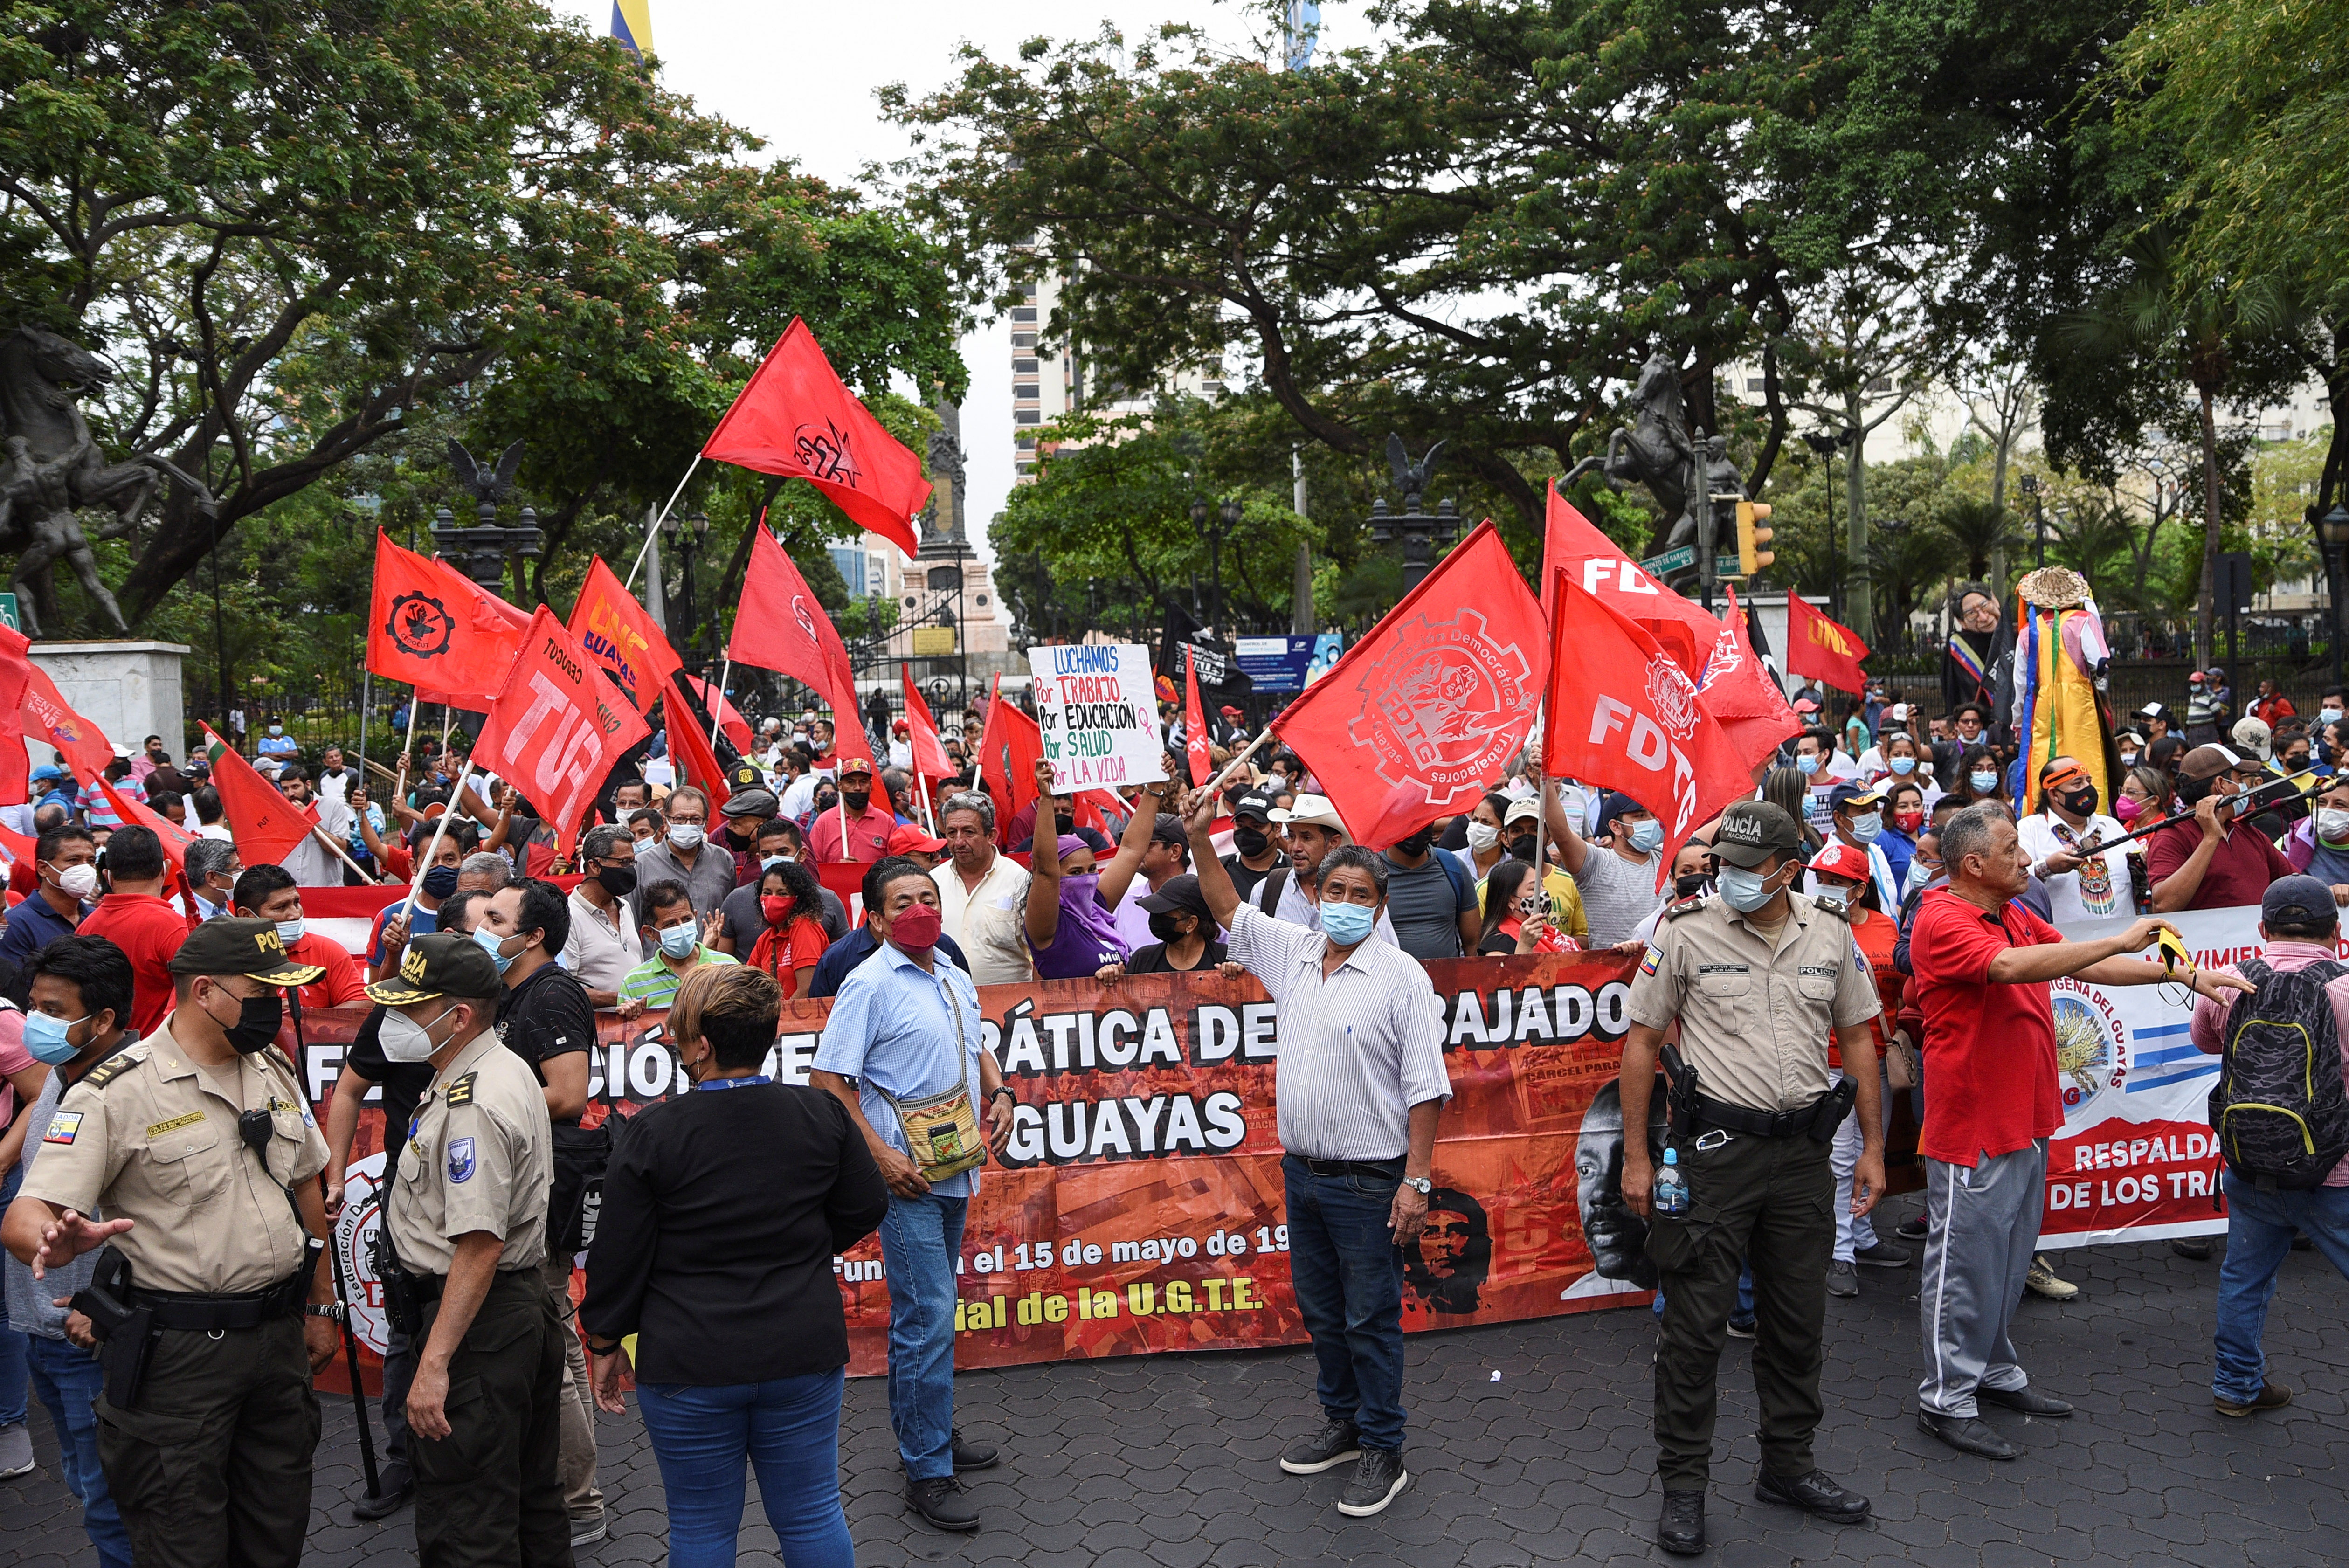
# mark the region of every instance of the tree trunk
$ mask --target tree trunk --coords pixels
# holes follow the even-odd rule
[[[1866,509],[1864,449],[1866,436],[1861,393],[1857,389],[1847,394],[1847,427],[1853,434],[1847,454],[1847,531],[1848,553],[1846,594],[1847,624],[1864,642],[1874,643],[1878,634],[1872,624],[1871,583],[1868,570],[1868,527]]]
[[[2203,469],[2206,535],[2204,544],[2197,626],[2198,666],[2207,669],[2215,663],[2216,571],[2222,539],[2217,461],[2217,438],[2211,390],[2199,387]]]

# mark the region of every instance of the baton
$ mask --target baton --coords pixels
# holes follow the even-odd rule
[[[2244,806],[2253,798],[2282,786],[2288,785],[2315,770],[2313,765],[2292,774],[2279,778],[2236,796],[2224,798],[2222,805],[2231,802],[2234,813],[2240,817]],[[2113,841],[2097,842],[2095,849],[2101,851],[2136,841],[2182,821],[2190,821],[2193,818],[2189,814],[2168,817],[2149,826],[2138,829]]]
[[[350,1317],[351,1302],[338,1243],[327,1242],[337,1303],[342,1306],[340,1324],[361,1452],[362,1467],[368,1500],[378,1500],[382,1495],[361,1378],[357,1341]],[[298,986],[290,988],[297,1057],[306,1056]],[[325,1172],[319,1174],[322,1205],[325,1193]],[[329,1232],[337,1228],[330,1218]]]

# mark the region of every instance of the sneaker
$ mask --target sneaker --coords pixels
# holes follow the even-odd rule
[[[1900,1222],[1896,1228],[1896,1233],[1903,1239],[1911,1240],[1922,1240],[1927,1236],[1928,1226],[1925,1218],[1920,1215]]]
[[[1730,1337],[1745,1340],[1754,1340],[1756,1334],[1756,1320],[1753,1318],[1741,1319],[1733,1316],[1728,1321],[1727,1331]]]
[[[1906,1249],[1879,1241],[1868,1248],[1855,1250],[1853,1262],[1858,1265],[1883,1268],[1904,1268],[1911,1264],[1914,1256]]]
[[[2065,1302],[2075,1299],[2081,1294],[2078,1286],[2057,1277],[2044,1254],[2034,1254],[2026,1277],[2026,1288],[2033,1293],[2052,1301]]]
[[[1338,1502],[1339,1511],[1350,1517],[1367,1517],[1380,1513],[1409,1484],[1410,1476],[1403,1468],[1398,1449],[1363,1449],[1354,1474]]]
[[[1839,1297],[1856,1297],[1860,1294],[1856,1269],[1852,1263],[1838,1260],[1830,1262],[1826,1274],[1826,1287],[1828,1295]]]
[[[999,1451],[995,1446],[978,1442],[967,1441],[957,1427],[950,1429],[952,1466],[957,1473],[993,1468],[999,1461]]]
[[[2280,1408],[2289,1404],[2292,1398],[2291,1390],[2282,1385],[2271,1381],[2265,1383],[2253,1400],[2241,1403],[2232,1402],[2223,1398],[2214,1397],[2214,1407],[2220,1415],[2233,1418],[2244,1418],[2260,1411]]]
[[[1283,1454],[1278,1461],[1282,1470],[1294,1475],[1316,1475],[1344,1462],[1362,1457],[1358,1428],[1351,1422],[1329,1419],[1316,1435],[1299,1442]]]
[[[928,1522],[940,1529],[961,1532],[976,1531],[980,1523],[978,1512],[959,1480],[951,1476],[908,1481],[907,1503]]]
[[[12,1480],[29,1474],[36,1467],[33,1445],[27,1427],[21,1421],[0,1426],[0,1480]]]
[[[2208,1262],[2213,1255],[2215,1248],[2209,1238],[2178,1238],[2169,1241],[2169,1250],[2177,1255],[2197,1262]]]
[[[608,1531],[607,1522],[604,1514],[599,1513],[593,1516],[575,1518],[571,1521],[571,1545],[574,1549],[605,1540]]]

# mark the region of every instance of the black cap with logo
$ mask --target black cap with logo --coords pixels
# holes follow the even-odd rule
[[[1795,851],[1802,843],[1800,830],[1791,814],[1769,801],[1739,801],[1725,809],[1718,821],[1711,852],[1735,866],[1749,869],[1775,855]]]
[[[262,919],[222,917],[204,923],[192,931],[166,965],[173,975],[242,975],[274,985],[305,985],[325,975],[324,966],[297,962],[287,955],[274,923]]]
[[[366,986],[369,999],[387,1006],[404,1006],[446,995],[466,999],[483,999],[500,995],[503,983],[488,952],[468,934],[435,932],[411,939],[397,973]]]

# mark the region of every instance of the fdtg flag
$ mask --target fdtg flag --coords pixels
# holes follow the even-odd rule
[[[514,785],[536,806],[564,845],[572,842],[603,780],[623,754],[650,732],[642,717],[615,695],[595,664],[548,608],[542,604],[529,624],[522,651],[492,705],[472,757]]]
[[[1720,624],[1701,607],[1652,578],[1556,490],[1554,480],[1547,493],[1541,603],[1546,624],[1554,605],[1554,574],[1563,568],[1579,588],[1606,603],[1642,628],[1665,649],[1692,678],[1699,678],[1715,642]]]

